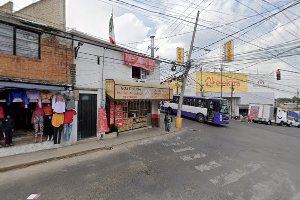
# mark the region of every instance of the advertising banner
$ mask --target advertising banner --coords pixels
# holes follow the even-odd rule
[[[98,111],[98,133],[108,132],[108,124],[107,120],[106,111],[104,108],[99,108]]]
[[[233,84],[234,92],[248,92],[248,74],[238,73],[223,73],[222,77],[223,91],[224,92],[231,92],[232,87],[231,87]],[[221,90],[221,73],[219,72],[202,72],[203,91],[206,92],[220,92]],[[196,79],[197,83],[201,83],[201,72],[196,72]],[[196,84],[196,92],[201,92],[200,84]]]
[[[128,65],[142,68],[148,71],[154,71],[155,65],[155,60],[145,57],[144,55],[129,51],[130,50],[124,50],[124,64]]]
[[[230,40],[224,44],[224,61],[227,62],[232,62],[233,60],[234,55],[234,51],[233,40]]]
[[[179,47],[177,47],[177,63],[179,64],[183,64],[184,62],[184,49]]]

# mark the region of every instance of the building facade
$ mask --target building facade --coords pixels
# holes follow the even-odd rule
[[[78,120],[77,133],[77,138],[82,139],[95,136],[97,132],[108,132],[116,128],[120,131],[124,131],[147,126],[159,126],[159,112],[158,107],[160,100],[169,99],[172,94],[169,87],[160,85],[160,78],[159,61],[138,53],[130,51],[119,46],[111,45],[104,41],[90,37],[77,31],[72,31],[74,42],[74,49],[78,49],[74,61],[76,68],[76,83],[74,88],[77,93]],[[102,127],[100,121],[99,110],[105,110],[107,128]]]

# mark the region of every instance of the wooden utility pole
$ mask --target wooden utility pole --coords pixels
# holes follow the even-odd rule
[[[188,53],[187,63],[185,69],[183,76],[183,80],[182,84],[180,97],[179,100],[177,113],[176,124],[176,128],[182,128],[182,121],[181,114],[182,106],[184,95],[187,78],[189,72],[191,68],[191,53],[192,55],[194,41],[197,27],[199,15],[199,11],[198,10],[195,24],[192,38],[189,52]]]

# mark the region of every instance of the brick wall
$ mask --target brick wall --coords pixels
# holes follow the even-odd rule
[[[66,44],[61,41],[55,37],[44,34],[41,37],[41,55],[40,59],[33,59],[19,56],[9,55],[0,54],[0,77],[5,78],[11,78],[15,80],[19,80],[29,82],[37,82],[53,84],[69,84],[71,80],[70,79],[70,67],[73,62],[73,50],[69,41],[70,44]]]

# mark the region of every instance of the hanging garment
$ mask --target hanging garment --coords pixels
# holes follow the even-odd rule
[[[75,101],[74,96],[69,96],[68,98],[67,96],[66,103],[66,110],[71,110],[75,109]]]
[[[41,94],[40,95],[42,100],[51,100],[53,95],[52,93],[41,92]]]
[[[52,116],[50,115],[45,115],[44,118],[44,134],[49,136],[49,139],[51,139],[53,135],[53,128],[51,122]]]
[[[72,131],[72,124],[65,124],[64,127],[64,141],[65,143],[69,141],[70,139],[70,138]]]
[[[52,102],[52,108],[55,113],[64,113],[65,111],[66,105],[64,99],[62,95],[55,95],[54,97],[53,95]]]
[[[21,89],[17,89],[19,90],[13,90],[9,91],[8,100],[8,105],[10,105],[15,98],[19,98],[23,100],[23,102],[25,105],[26,108],[29,103],[29,101],[25,91]]]
[[[67,110],[65,113],[64,120],[64,124],[71,124],[73,121],[74,114],[75,115],[78,113],[74,110]]]
[[[63,129],[63,125],[62,124],[58,127],[53,127],[54,135],[54,144],[60,144],[61,137]]]
[[[53,114],[51,105],[49,104],[43,106],[43,110],[45,115],[52,115]]]
[[[42,136],[44,131],[44,119],[43,115],[39,114],[37,114],[37,116],[36,114],[34,118],[34,122],[35,136],[37,137],[38,135]]]
[[[4,119],[4,111],[2,106],[0,104],[0,119]]]
[[[37,91],[29,90],[31,91],[27,91],[26,93],[29,100],[38,100],[39,109],[40,108],[42,108],[42,103],[40,93],[41,92]]]
[[[33,112],[32,116],[31,123],[34,124],[34,119],[36,115],[40,115],[44,116],[44,112],[43,109],[38,107],[38,104],[37,107],[35,111]]]
[[[52,117],[52,123],[53,127],[56,127],[57,128],[61,126],[64,122],[64,114],[54,113]]]

